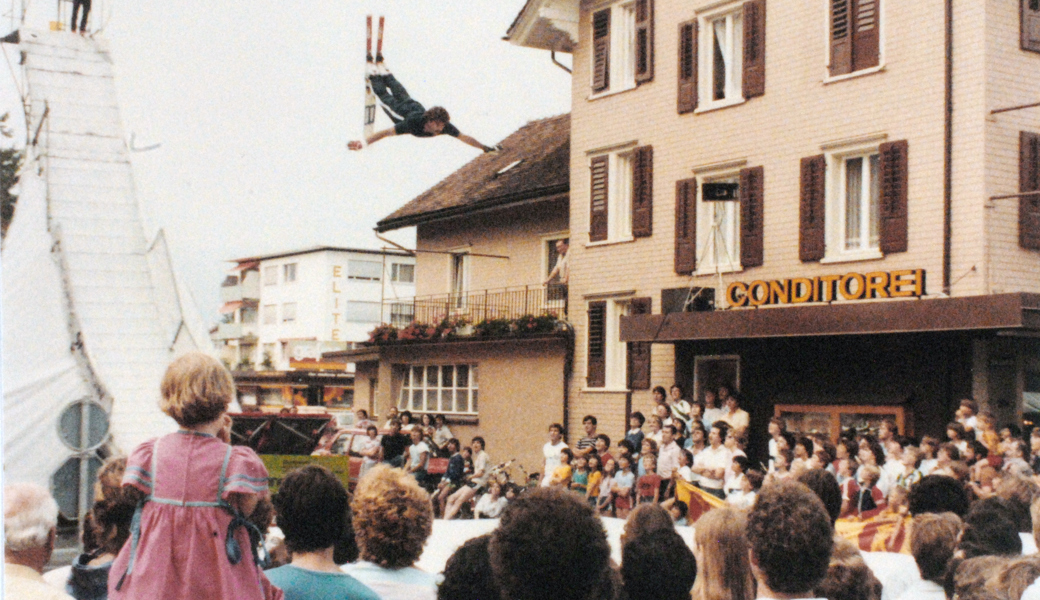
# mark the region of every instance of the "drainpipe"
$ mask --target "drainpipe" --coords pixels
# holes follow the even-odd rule
[[[563,392],[562,421],[565,429],[569,420],[569,388],[573,371],[574,344],[575,338],[574,330],[569,323],[563,322],[566,334],[565,339],[566,348],[565,359],[563,367]]]
[[[949,296],[951,292],[952,217],[952,178],[953,112],[953,0],[945,0],[945,62],[944,85],[945,89],[944,102],[944,170],[943,193],[943,277],[942,288],[944,293]]]
[[[554,64],[568,73],[568,74],[572,74],[572,70],[565,65],[558,61],[555,56],[555,50],[551,50],[551,60]]]

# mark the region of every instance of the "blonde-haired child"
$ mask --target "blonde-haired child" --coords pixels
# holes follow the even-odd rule
[[[256,549],[260,533],[246,520],[267,493],[267,471],[255,452],[246,446],[230,446],[231,418],[225,413],[236,392],[230,373],[216,359],[196,351],[177,358],[169,367],[161,383],[160,408],[180,425],[180,431],[141,443],[129,457],[122,485],[135,488],[147,496],[135,515],[129,542],[121,549],[109,573],[109,599],[136,598],[197,599],[205,600],[282,598],[281,591],[271,586],[259,567]]]

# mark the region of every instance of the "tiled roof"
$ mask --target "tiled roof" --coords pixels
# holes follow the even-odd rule
[[[528,123],[502,141],[502,151],[482,154],[399,209],[377,223],[376,230],[381,232],[411,226],[431,220],[496,206],[563,194],[569,191],[569,113]]]

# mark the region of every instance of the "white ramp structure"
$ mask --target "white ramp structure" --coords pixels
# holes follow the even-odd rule
[[[135,193],[131,165],[121,122],[110,56],[104,43],[64,32],[20,31],[20,42],[26,90],[25,102],[28,142],[17,210],[2,249],[3,318],[4,472],[7,481],[33,481],[52,488],[67,518],[79,518],[89,505],[100,454],[129,453],[139,442],[174,429],[177,425],[157,408],[161,377],[172,358],[193,348],[212,352],[211,341],[194,305],[175,276],[162,230],[148,240]]]

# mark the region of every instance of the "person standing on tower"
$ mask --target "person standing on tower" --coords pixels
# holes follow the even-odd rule
[[[77,15],[82,8],[82,14],[80,19],[78,31],[79,31],[80,35],[86,35],[86,25],[89,13],[91,9],[91,0],[73,0],[73,6],[71,20],[71,31],[76,34],[77,30]]]

